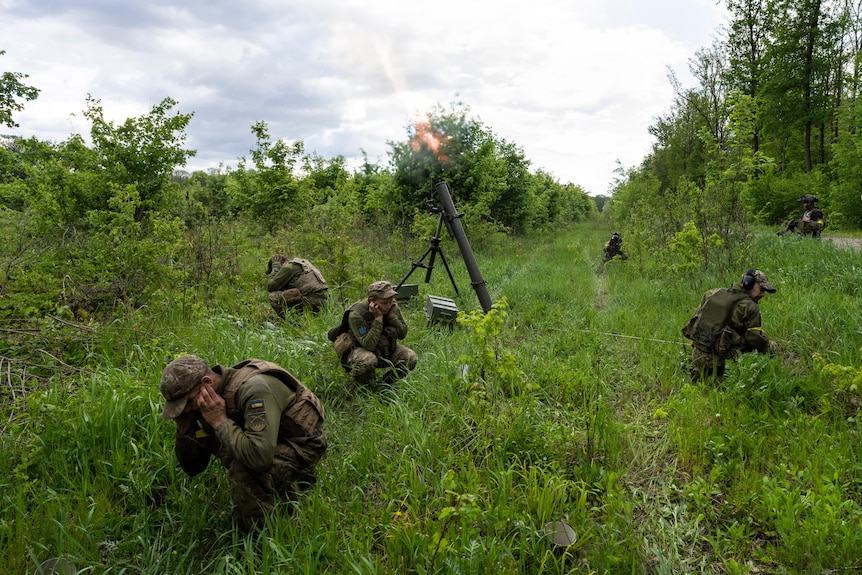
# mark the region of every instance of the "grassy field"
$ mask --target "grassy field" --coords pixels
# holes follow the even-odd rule
[[[686,373],[689,349],[680,332],[706,289],[738,282],[744,268],[695,277],[644,277],[635,261],[601,264],[601,247],[611,230],[588,225],[528,240],[516,239],[475,254],[496,308],[487,315],[473,313],[459,326],[428,325],[422,312],[426,295],[455,296],[442,266],[426,286],[422,269],[411,277],[420,284],[420,297],[403,305],[411,330],[405,343],[421,354],[418,368],[396,386],[352,389],[324,335],[361,291],[359,282],[332,291],[344,298],[318,315],[295,315],[282,322],[269,313],[263,286],[264,248],[246,255],[248,284],[212,286],[212,298],[189,315],[180,304],[167,311],[131,310],[95,335],[81,335],[81,345],[98,366],[38,382],[3,368],[2,459],[0,463],[0,563],[3,573],[31,573],[42,560],[63,555],[83,573],[189,574],[318,573],[371,575],[397,573],[824,573],[862,570],[862,445],[857,411],[862,383],[861,253],[825,241],[775,236],[766,229],[752,244],[750,265],[764,270],[779,291],[760,302],[766,331],[782,345],[782,357],[743,355],[721,384],[691,384]],[[159,371],[181,353],[195,353],[214,364],[230,365],[251,356],[275,361],[288,368],[320,396],[326,407],[330,446],[314,489],[294,507],[283,509],[256,535],[243,536],[231,523],[226,471],[214,461],[203,475],[189,480],[178,468],[173,452],[173,424],[160,418]],[[447,240],[442,247],[456,276],[462,311],[479,308],[455,245]],[[410,268],[409,258],[367,263],[370,273],[396,281]],[[577,538],[568,548],[553,545],[544,525],[563,520],[573,528]]]

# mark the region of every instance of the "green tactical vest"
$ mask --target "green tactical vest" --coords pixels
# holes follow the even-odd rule
[[[297,394],[293,404],[282,413],[279,427],[278,440],[300,444],[304,443],[322,427],[325,415],[324,410],[316,395],[305,386],[289,372],[276,364],[261,360],[249,359],[233,367],[236,372],[223,392],[227,416],[234,421],[241,421],[243,415],[236,404],[236,394],[242,385],[254,376],[259,374],[276,377]]]
[[[708,293],[704,302],[683,330],[683,334],[694,342],[695,346],[704,351],[712,354],[722,332],[727,325],[733,310],[738,303],[749,297],[747,292],[731,288],[717,288]]]
[[[304,271],[295,279],[295,286],[303,295],[327,290],[328,286],[319,270],[307,260],[300,258],[294,258],[285,263],[292,263],[300,265]]]

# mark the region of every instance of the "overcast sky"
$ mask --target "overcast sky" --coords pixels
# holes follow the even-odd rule
[[[712,43],[725,19],[724,4],[711,0],[447,0],[422,3],[409,0],[174,0],[1,0],[0,70],[27,73],[27,83],[41,90],[39,98],[13,117],[21,127],[0,132],[61,142],[75,132],[87,136],[90,126],[82,114],[87,93],[101,100],[106,118],[118,122],[145,114],[167,96],[179,102],[176,111],[195,114],[187,130],[187,146],[198,151],[186,167],[188,171],[235,165],[254,145],[251,125],[265,120],[274,139],[303,140],[307,150],[328,158],[343,154],[354,167],[364,150],[372,162],[387,163],[388,141],[404,141],[416,115],[458,100],[499,137],[520,146],[534,169],[544,169],[563,183],[581,184],[591,195],[607,193],[619,160],[626,169],[638,165],[654,141],[647,131],[656,116],[669,112],[673,97],[667,69],[676,71],[685,84],[690,57]]]

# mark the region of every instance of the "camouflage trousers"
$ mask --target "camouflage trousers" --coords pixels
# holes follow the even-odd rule
[[[391,382],[404,376],[415,367],[418,361],[418,356],[411,348],[398,344],[389,359],[379,357],[374,353],[361,347],[357,347],[351,350],[344,365],[347,371],[356,383],[363,384],[367,383],[372,379],[377,368],[389,368],[384,375],[384,381]]]
[[[693,346],[692,351],[690,376],[693,382],[696,382],[702,378],[715,378],[720,380],[724,377],[725,367],[725,360],[716,355],[701,350]]]
[[[326,451],[326,439],[324,431],[320,430],[303,444],[287,442],[278,444],[272,465],[266,472],[255,472],[234,458],[229,465],[229,480],[234,519],[243,530],[247,531],[262,523],[264,516],[270,513],[280,503],[286,503],[297,499],[300,493],[312,486],[317,481],[314,473],[315,467]]]
[[[297,288],[270,292],[268,298],[271,306],[278,316],[284,317],[286,310],[291,308],[318,311],[324,305],[328,298],[328,290],[322,290],[306,294],[302,294]]]
[[[621,251],[620,248],[614,248],[606,246],[604,249],[603,262],[607,262],[611,260],[616,256],[619,256],[623,260],[627,260],[627,254]]]

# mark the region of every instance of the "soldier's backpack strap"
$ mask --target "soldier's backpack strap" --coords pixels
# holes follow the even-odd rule
[[[339,324],[328,330],[327,337],[331,342],[335,342],[339,335],[348,331],[348,317],[350,312],[353,308],[351,307],[344,311],[341,321]]]
[[[327,338],[334,343],[338,336],[349,331],[349,316],[351,311],[356,311],[362,315],[366,321],[373,321],[374,317],[370,312],[364,309],[363,302],[359,301],[343,312],[341,323],[327,331]]]
[[[302,268],[304,273],[311,273],[323,287],[328,286],[320,271],[309,261],[303,258],[294,258],[288,261],[290,262],[299,264]]]

